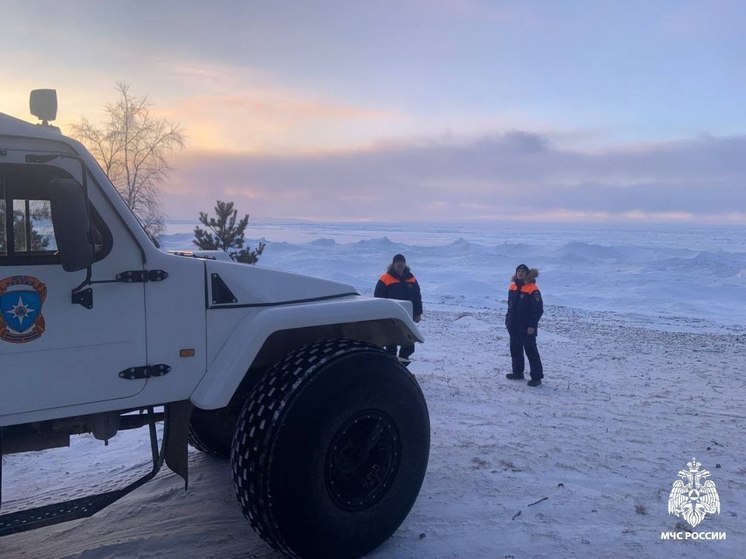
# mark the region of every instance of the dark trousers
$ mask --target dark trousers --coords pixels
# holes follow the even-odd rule
[[[529,335],[524,331],[519,333],[510,332],[510,351],[512,362],[512,371],[516,374],[523,374],[525,369],[524,350],[529,361],[531,378],[537,380],[543,378],[543,368],[536,342],[537,334]]]
[[[399,357],[404,358],[402,359],[407,359],[414,353],[415,349],[415,345],[413,344],[408,346],[401,346],[401,349],[399,351]],[[393,355],[397,355],[397,346],[386,346],[385,349],[387,352]]]

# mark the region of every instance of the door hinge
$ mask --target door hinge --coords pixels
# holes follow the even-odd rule
[[[165,364],[159,364],[155,365],[152,365],[136,367],[132,367],[124,370],[119,373],[119,377],[125,379],[130,380],[143,379],[162,376],[170,372],[171,367]]]
[[[116,280],[120,282],[134,283],[153,282],[163,281],[168,277],[168,273],[162,270],[133,270],[120,273],[116,275]]]

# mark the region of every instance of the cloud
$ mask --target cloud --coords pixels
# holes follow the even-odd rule
[[[175,95],[166,103],[155,107],[156,115],[185,124],[191,148],[202,151],[241,153],[261,151],[265,153],[310,151],[322,146],[330,148],[365,142],[380,135],[380,131],[408,121],[409,117],[400,112],[366,107],[351,101],[340,100],[323,93],[284,85],[267,72],[253,67],[232,65],[226,63],[164,58],[153,63],[163,73],[162,81],[170,83],[184,95]]]
[[[271,152],[283,150],[302,151],[320,143],[331,146],[349,143],[349,135],[354,131],[360,134],[362,128],[379,128],[382,122],[396,120],[398,115],[382,111],[368,110],[345,104],[300,96],[291,93],[265,90],[248,93],[192,97],[166,109],[159,110],[158,115],[177,121],[188,122],[188,133],[191,145],[200,150],[230,152],[247,152],[256,151]]]
[[[746,136],[720,138],[705,136],[672,142],[635,145],[590,153],[559,148],[549,137],[525,131],[513,131],[466,140],[442,140],[392,143],[365,150],[282,156],[185,152],[178,158],[168,202],[173,216],[189,215],[218,198],[245,198],[252,212],[265,216],[334,219],[416,220],[514,218],[604,219],[649,219],[682,220],[712,219],[731,212],[729,219],[739,220],[746,206]]]

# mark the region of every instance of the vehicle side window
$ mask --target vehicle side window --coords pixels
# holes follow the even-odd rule
[[[52,217],[51,193],[49,183],[50,179],[60,174],[51,170],[47,167],[9,166],[0,169],[0,265],[51,264],[60,262],[57,252],[57,244]],[[96,260],[103,258],[111,249],[111,235],[98,214],[92,209],[92,229],[91,233],[96,252]]]
[[[51,202],[47,200],[23,200],[13,199],[13,223],[14,255],[53,255],[57,248],[51,216]]]

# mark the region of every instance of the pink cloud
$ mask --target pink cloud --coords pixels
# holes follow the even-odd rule
[[[558,148],[546,137],[526,132],[517,131],[483,137],[469,142],[394,143],[373,149],[323,154],[287,154],[283,156],[260,154],[183,153],[175,162],[174,180],[167,203],[171,216],[196,215],[197,209],[214,203],[214,199],[242,199],[250,212],[267,217],[309,217],[317,219],[428,220],[452,219],[641,220],[688,221],[720,219],[741,223],[742,213],[730,211],[735,207],[746,207],[746,164],[742,158],[746,137],[700,138],[667,143],[611,149],[591,153]]]

